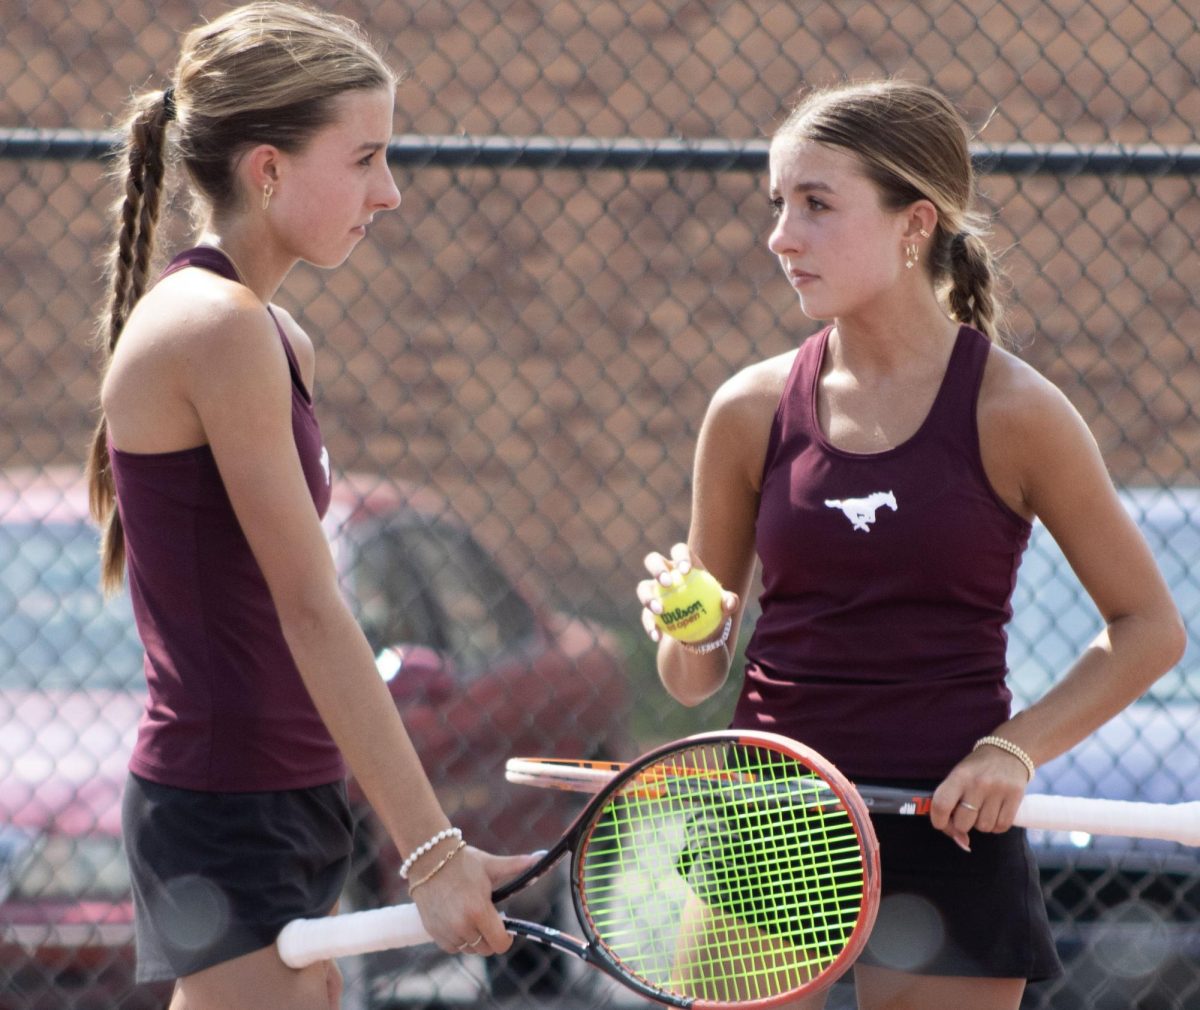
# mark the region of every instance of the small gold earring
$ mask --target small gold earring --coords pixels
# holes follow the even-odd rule
[[[905,268],[911,270],[919,261],[919,250],[915,243],[906,244],[905,251]]]
[[[264,212],[268,209],[270,201],[274,191],[272,186],[269,183],[264,185],[263,189],[262,208]]]

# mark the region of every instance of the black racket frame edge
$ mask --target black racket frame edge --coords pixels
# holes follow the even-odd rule
[[[566,852],[572,852],[571,895],[575,908],[577,920],[586,932],[586,917],[577,886],[577,866],[578,850],[573,848],[593,820],[609,800],[625,783],[668,754],[708,744],[735,743],[760,739],[764,744],[771,743],[772,734],[731,730],[723,730],[697,734],[663,744],[647,752],[615,774],[605,787],[590,799],[561,837],[540,860],[522,874],[493,891],[492,901],[499,903],[533,883],[553,867]],[[646,984],[622,969],[601,943],[582,941],[551,927],[505,916],[506,927],[514,934],[568,953],[601,970],[625,986],[652,1000],[673,1007],[690,1008],[696,1003],[696,997],[681,997]]]

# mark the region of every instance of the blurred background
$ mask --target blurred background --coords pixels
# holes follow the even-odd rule
[[[639,0],[365,0],[325,5],[360,22],[401,72],[392,165],[404,198],[338,272],[295,269],[278,297],[318,342],[318,409],[340,487],[328,524],[347,590],[447,805],[477,843],[507,851],[544,845],[576,807],[570,799],[503,783],[503,758],[519,753],[630,758],[656,741],[725,724],[739,683],[699,709],[681,710],[659,687],[633,592],[644,554],[686,536],[695,433],[713,390],[746,363],[788,350],[814,330],[767,250],[766,140],[802,88],[885,74],[932,83],[955,99],[973,127],[983,201],[994,216],[1015,351],[1058,384],[1089,422],[1128,506],[1152,541],[1191,627],[1200,627],[1198,450],[1200,162],[1200,7],[1195,0],[936,0],[932,3]],[[163,1006],[163,992],[132,987],[128,905],[115,809],[141,698],[140,656],[124,599],[102,604],[78,471],[95,420],[99,359],[93,337],[111,228],[113,129],[131,92],[166,86],[182,30],[229,5],[186,0],[6,0],[0,15],[0,853],[0,1009]],[[1034,839],[1067,975],[1029,989],[1029,1007],[1200,1008],[1200,872],[1194,848],[1072,836]],[[1179,668],[1103,733],[1039,773],[1039,790],[1171,802],[1200,798],[1200,670],[1192,647]],[[520,944],[503,960],[377,954],[346,965],[349,1007],[640,1005],[556,957]],[[1018,590],[1011,662],[1018,705],[1038,696],[1100,624],[1052,542],[1037,533]],[[345,900],[356,908],[397,900],[393,856],[364,806],[358,871]],[[187,196],[179,190],[164,215],[164,252],[188,242]],[[529,912],[570,920],[560,882],[548,881]],[[853,1001],[843,984],[829,1005]]]

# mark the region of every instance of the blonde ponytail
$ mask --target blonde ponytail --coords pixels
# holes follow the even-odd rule
[[[125,166],[123,193],[117,207],[119,224],[109,259],[108,276],[109,298],[99,324],[99,337],[106,369],[132,309],[144,294],[153,254],[166,168],[166,135],[173,104],[165,92],[136,98],[129,119],[122,161]],[[101,586],[107,594],[117,591],[122,584],[125,564],[125,546],[108,454],[106,421],[102,413],[93,435],[87,466],[90,511],[101,530]]]

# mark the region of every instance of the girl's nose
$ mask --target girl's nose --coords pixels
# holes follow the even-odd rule
[[[795,251],[797,242],[787,225],[787,217],[782,214],[776,222],[767,242],[769,250],[777,256]]]
[[[378,197],[378,202],[382,209],[390,210],[398,208],[402,202],[402,197],[394,178],[389,168],[386,172],[386,183]]]

